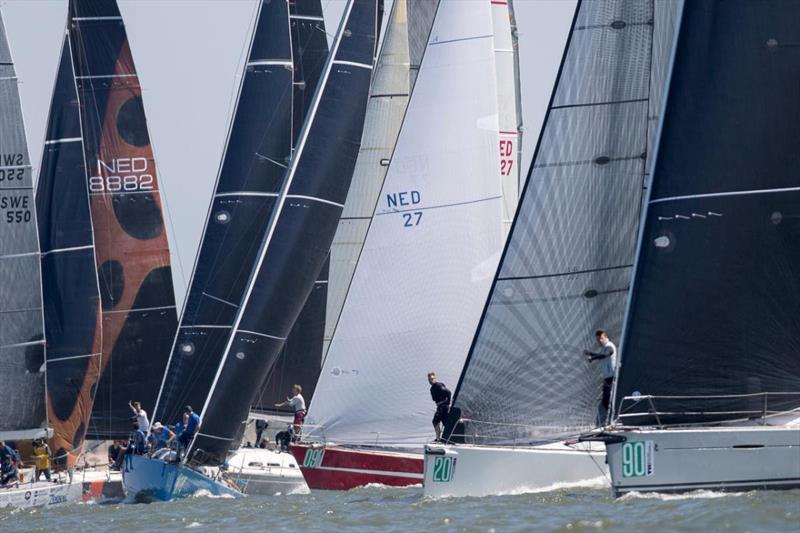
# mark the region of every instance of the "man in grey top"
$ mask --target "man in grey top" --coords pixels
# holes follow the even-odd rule
[[[602,405],[606,413],[608,410],[611,391],[615,374],[617,355],[617,350],[615,345],[609,339],[605,330],[599,329],[594,333],[600,346],[600,350],[596,352],[592,352],[588,350],[584,350],[584,354],[589,357],[589,361],[601,361],[601,371],[604,381],[602,395]]]

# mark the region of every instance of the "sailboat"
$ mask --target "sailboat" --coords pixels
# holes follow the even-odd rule
[[[617,375],[612,425],[593,437],[606,442],[613,491],[618,495],[630,492],[678,492],[702,489],[721,490],[783,489],[800,487],[800,370],[798,313],[800,309],[798,215],[798,120],[797,78],[800,5],[791,1],[684,2],[669,70],[669,85],[646,206],[624,332],[621,364]]]
[[[40,263],[40,256],[46,261],[56,260],[52,255],[47,260],[48,252],[56,252],[53,245],[87,245],[88,259],[82,262],[89,270],[76,273],[79,287],[90,287],[85,296],[97,304],[97,285],[91,249],[91,231],[86,231],[88,217],[73,219],[73,225],[61,227],[60,235],[51,240],[42,240],[44,255],[40,255],[32,177],[15,70],[2,19],[0,15],[0,155],[0,314],[2,321],[0,328],[0,364],[2,380],[0,397],[5,411],[0,420],[0,442],[15,443],[25,465],[34,461],[27,440],[53,438],[52,442],[58,443],[63,435],[57,419],[55,437],[50,422],[57,416],[53,404],[54,394],[48,390],[48,381],[61,382],[75,375],[59,358],[63,353],[49,352],[45,358],[45,332],[56,337],[58,333],[52,332],[53,320],[45,328],[45,309],[49,287],[45,283],[45,298],[43,302],[42,270],[48,271],[47,266]],[[0,489],[0,507],[31,508],[78,501],[82,494],[82,483],[61,479],[56,483],[35,480],[32,469],[24,472],[29,478],[14,486]],[[83,192],[61,197],[64,206],[75,214],[89,210],[84,179],[81,175],[77,182]],[[44,238],[53,228],[53,219],[45,219],[40,226]],[[82,317],[89,320],[91,329],[98,323],[90,307]],[[62,284],[62,295],[80,294],[80,289]],[[64,400],[64,407],[71,407],[70,398],[55,396]],[[66,461],[66,454],[62,449],[59,458]],[[90,333],[88,342],[91,348],[93,337]],[[71,262],[69,255],[62,261]]]
[[[163,456],[130,456],[123,475],[127,493],[137,498],[168,499],[185,496],[204,488],[213,494],[242,495],[215,472],[238,447],[254,397],[278,355],[325,262],[347,192],[360,142],[379,22],[379,0],[349,0],[345,12],[293,154],[291,128],[283,128],[258,138],[246,137],[246,144],[233,144],[232,139],[243,132],[231,130],[224,163],[247,166],[258,164],[273,171],[240,172],[231,183],[219,180],[173,352],[161,388],[156,417],[175,421],[186,401],[198,406],[201,425],[178,461],[168,449]],[[253,39],[248,56],[249,65],[284,83],[276,95],[291,98],[292,64],[287,2],[272,2],[260,7],[282,7],[283,16],[264,18],[265,23],[283,24],[283,42]],[[234,237],[227,245],[246,242],[245,254],[234,255],[230,250],[217,254],[226,235]],[[287,122],[291,122],[291,106],[284,106]]]
[[[434,435],[429,422],[431,409],[425,375],[430,364],[445,380],[455,377],[461,366],[502,248],[503,226],[503,182],[499,158],[498,98],[492,9],[490,2],[467,2],[443,0],[427,23],[431,33],[424,38],[425,50],[413,89],[394,152],[372,160],[389,167],[368,220],[349,223],[367,234],[362,249],[340,250],[358,262],[323,366],[301,443],[291,446],[310,488],[338,490],[373,483],[401,486],[421,483],[423,444]],[[428,19],[415,19],[414,9],[430,7],[407,1],[409,29]],[[385,130],[372,133],[386,145]],[[404,74],[402,95],[408,93],[409,81]],[[370,212],[368,205],[360,205],[360,213]],[[421,35],[417,29],[407,35]]]
[[[658,112],[663,83],[664,41],[671,39],[672,4],[650,0],[626,1],[579,1],[520,204],[454,396],[447,429],[451,444],[430,444],[425,448],[425,496],[477,496],[551,487],[556,484],[605,481],[604,449],[601,443],[572,443],[581,432],[597,426],[605,415],[600,405],[601,375],[582,353],[592,346],[594,330],[604,328],[614,339],[620,332],[630,280],[651,135],[651,118]]]

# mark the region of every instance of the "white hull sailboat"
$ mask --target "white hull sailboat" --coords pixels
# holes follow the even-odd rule
[[[299,467],[291,453],[282,453],[275,450],[242,447],[228,461],[228,475],[244,494],[251,495],[271,495],[309,492]]]
[[[426,496],[438,498],[445,497],[482,496],[548,490],[572,486],[594,486],[607,484],[608,469],[605,463],[605,447],[601,442],[579,443],[558,442],[535,446],[516,447],[463,445],[451,446],[439,444],[426,445],[425,454],[424,486]]]

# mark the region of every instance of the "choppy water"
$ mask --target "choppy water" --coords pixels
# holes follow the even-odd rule
[[[220,533],[233,530],[264,531],[356,531],[360,532],[421,531],[640,531],[800,531],[800,491],[760,491],[731,494],[705,492],[676,496],[628,496],[615,500],[607,489],[566,489],[542,493],[511,495],[499,497],[423,500],[421,488],[400,489],[379,487],[368,487],[345,492],[318,492],[270,497],[250,497],[238,500],[201,497],[167,503],[99,505],[77,505],[34,511],[0,511],[0,531],[71,531],[173,531],[187,529]]]

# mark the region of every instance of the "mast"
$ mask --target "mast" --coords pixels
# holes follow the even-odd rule
[[[616,391],[615,421],[622,424],[703,424],[747,419],[800,408],[800,329],[796,320],[800,309],[800,220],[797,216],[800,182],[797,177],[800,103],[796,96],[796,83],[800,57],[797,53],[799,6],[793,2],[771,1],[754,3],[737,0],[727,2],[685,2],[670,72],[669,94],[663,116],[628,311]],[[653,398],[638,402],[622,399],[636,395]]]
[[[74,82],[77,90],[96,256],[103,320],[102,374],[98,384],[89,432],[93,439],[120,438],[130,433],[130,400],[139,400],[146,408],[155,402],[159,379],[164,369],[177,323],[168,246],[159,182],[142,100],[142,91],[129,46],[123,21],[115,1],[71,0],[69,6],[69,38]]]
[[[583,350],[592,347],[594,330],[605,328],[613,339],[619,335],[631,275],[649,146],[651,109],[659,109],[664,55],[654,44],[673,36],[654,18],[664,16],[667,21],[675,4],[666,3],[654,14],[653,0],[579,2],[533,161],[505,249],[455,394],[455,414],[468,418],[466,434],[478,436],[476,443],[502,445],[556,439],[593,427],[602,416],[599,409],[602,380],[598,370],[583,355]],[[508,398],[514,398],[514,409],[507,408]],[[660,34],[654,37],[654,23]]]
[[[39,231],[46,340],[48,417],[54,431],[50,446],[54,454],[54,465],[59,468],[73,465],[81,453],[100,373],[103,343],[100,292],[96,266],[96,252],[87,179],[84,143],[68,28],[64,38],[51,104],[36,194],[36,206],[39,219]]]
[[[419,449],[430,437],[430,398],[424,374],[434,369],[444,382],[453,383],[461,367],[502,247],[502,194],[498,155],[498,102],[491,3],[443,0],[438,6],[422,60],[405,117],[328,354],[307,419],[314,427],[304,436],[347,444]]]
[[[222,462],[230,449],[239,444],[234,441],[247,417],[252,400],[275,360],[324,264],[345,199],[360,143],[377,33],[378,0],[351,0],[348,4],[289,168],[284,178],[240,306],[236,312],[222,358],[201,411],[202,429],[195,437],[186,455],[190,459],[212,464]]]
[[[41,278],[32,175],[18,90],[18,82],[2,19],[0,14],[0,274],[0,377],[0,402],[4,407],[5,415],[0,418],[0,440],[13,440],[47,436],[45,348]]]

